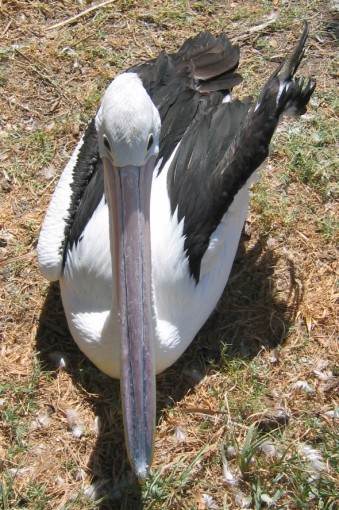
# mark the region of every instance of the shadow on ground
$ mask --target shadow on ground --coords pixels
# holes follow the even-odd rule
[[[283,301],[276,298],[272,290],[272,279],[277,260],[276,254],[267,248],[265,241],[259,239],[251,248],[246,247],[246,235],[243,234],[228,285],[215,311],[186,352],[175,364],[157,378],[157,406],[158,420],[165,409],[181,399],[190,390],[211,370],[222,370],[227,359],[237,357],[250,359],[263,348],[271,348],[283,342],[294,319],[301,297],[301,290],[296,281],[293,267],[290,262],[286,268],[285,275],[288,297]],[[125,449],[119,391],[119,383],[100,373],[77,348],[70,335],[62,307],[59,284],[51,284],[40,317],[40,324],[37,335],[37,348],[43,367],[47,370],[54,370],[50,355],[57,350],[68,359],[67,369],[75,385],[82,389],[85,398],[92,407],[95,415],[99,417],[100,428],[96,444],[91,456],[88,468],[103,493],[110,489],[109,498],[99,506],[100,510],[115,509],[142,508],[141,491],[131,475]]]

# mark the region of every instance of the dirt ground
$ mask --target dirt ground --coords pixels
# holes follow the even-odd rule
[[[277,0],[264,2],[165,0],[148,1],[118,0],[112,2],[0,0],[0,314],[0,470],[2,475],[0,501],[4,509],[144,509],[334,508],[338,499],[338,296],[338,60],[336,54],[338,15],[333,2]],[[76,347],[67,328],[57,284],[49,285],[38,272],[35,250],[41,224],[56,182],[89,119],[95,112],[105,88],[115,75],[137,62],[155,57],[161,50],[175,51],[186,38],[207,29],[217,33],[224,31],[242,47],[240,69],[245,81],[236,89],[236,96],[256,95],[264,81],[294,45],[302,29],[303,18],[311,24],[308,48],[299,74],[317,78],[317,90],[303,119],[283,122],[273,142],[272,154],[253,190],[253,198],[229,284],[215,312],[181,360],[158,378],[156,451],[151,476],[142,489],[135,484],[125,453],[118,383],[101,374]]]

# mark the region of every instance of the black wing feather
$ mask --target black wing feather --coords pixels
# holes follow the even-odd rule
[[[211,179],[218,167],[220,159],[227,151],[244,121],[249,107],[249,102],[232,101],[234,102],[222,104],[202,114],[189,128],[183,137],[180,146],[173,159],[168,174],[168,185],[171,202],[172,215],[178,207],[178,221],[184,220],[185,250],[187,251],[191,275],[199,282],[201,260],[208,246],[211,235],[216,228],[227,209],[222,202],[221,207],[216,207],[217,197],[222,197],[224,193],[223,187],[216,188],[216,179]]]
[[[282,114],[305,114],[307,104],[315,88],[315,82],[309,79],[305,85],[303,78],[293,80],[293,76],[299,65],[304,53],[304,45],[307,37],[308,29],[306,24],[303,33],[291,57],[282,64],[266,83],[256,104],[248,111],[249,104],[241,103],[237,101],[219,106],[216,111],[208,112],[189,128],[182,141],[169,170],[169,185],[171,189],[171,203],[172,213],[177,207],[179,220],[184,218],[185,247],[187,251],[191,275],[199,282],[201,261],[209,243],[210,238],[239,191],[254,172],[261,165],[268,155],[270,142]],[[209,135],[204,141],[205,147],[195,147],[194,139],[200,136],[196,131],[201,132],[205,122],[209,123],[208,131]],[[187,150],[193,150],[193,157],[188,159]]]
[[[83,230],[93,213],[101,199],[103,194],[103,185],[101,191],[100,184],[93,189],[93,183],[99,179],[92,180],[98,173],[103,175],[102,168],[102,163],[99,156],[97,134],[95,126],[95,118],[93,118],[86,128],[83,138],[83,142],[79,152],[75,166],[73,170],[73,178],[71,186],[72,194],[66,222],[64,239],[65,243],[61,248],[63,252],[64,260],[64,264],[66,258],[68,249],[78,240]]]
[[[224,34],[217,38],[208,32],[203,32],[185,42],[176,54],[166,55],[163,51],[158,58],[131,68],[127,71],[137,73],[160,113],[162,127],[159,146],[160,171],[177,145],[181,141],[168,173],[168,184],[172,213],[177,209],[179,220],[184,219],[185,250],[188,256],[191,275],[199,282],[201,261],[209,243],[210,237],[233,201],[236,194],[267,156],[270,141],[282,113],[300,115],[306,111],[306,106],[316,85],[311,79],[305,84],[303,79],[292,80],[303,56],[308,29],[306,24],[303,33],[291,57],[281,64],[263,88],[255,107],[250,108],[250,100],[222,103],[223,97],[243,79],[235,72],[239,62],[239,50]],[[87,184],[86,191],[77,189],[69,223],[69,244],[73,245],[81,239],[81,233],[103,196],[104,187],[96,136],[91,122],[85,143],[91,144],[89,168],[85,171],[80,163],[75,170],[80,172],[79,182]],[[288,86],[281,87],[282,82]]]
[[[160,114],[162,125],[158,158],[163,160],[160,170],[201,108],[202,93],[214,91],[208,104],[219,104],[222,100],[224,94],[241,81],[240,75],[234,74],[239,58],[239,48],[229,42],[225,35],[217,38],[208,32],[204,32],[193,38],[187,40],[176,54],[168,55],[163,52],[155,59],[130,68],[127,72],[134,72],[138,74],[145,88],[150,95]],[[102,167],[95,128],[94,117],[85,132],[83,145],[74,170],[74,191],[71,202],[65,235],[68,249],[80,240],[83,230],[93,214],[104,193],[104,185]],[[199,77],[196,73],[195,69],[199,70]],[[208,71],[204,71],[205,67],[209,67]]]

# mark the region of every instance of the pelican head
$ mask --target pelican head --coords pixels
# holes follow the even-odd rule
[[[109,211],[112,270],[115,275],[116,287],[113,291],[117,295],[120,336],[120,375],[125,434],[127,449],[131,464],[140,482],[144,482],[152,460],[154,445],[155,421],[155,376],[153,346],[154,338],[153,309],[151,291],[152,285],[150,231],[150,196],[155,160],[157,155],[161,124],[159,114],[136,74],[126,73],[115,79],[107,89],[96,117],[96,126],[98,137],[100,155],[104,169],[105,190]]]

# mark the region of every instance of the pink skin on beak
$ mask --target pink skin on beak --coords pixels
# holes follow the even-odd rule
[[[144,482],[152,461],[154,446],[155,424],[155,376],[153,347],[154,341],[153,311],[151,294],[152,286],[150,229],[150,199],[155,157],[150,159],[143,167],[128,166],[115,168],[107,158],[102,158],[104,167],[106,196],[109,204],[111,248],[115,265],[112,269],[117,275],[117,284],[120,336],[120,377],[124,422],[126,445],[131,465],[140,483]]]

